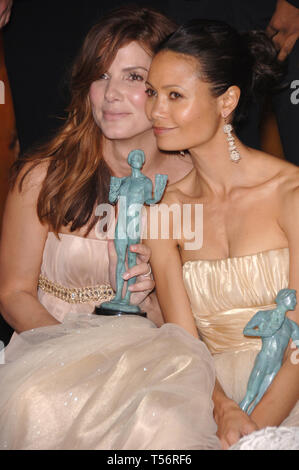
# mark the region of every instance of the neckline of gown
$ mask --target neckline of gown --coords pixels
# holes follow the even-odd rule
[[[266,250],[251,254],[237,256],[225,258],[211,259],[207,259],[189,260],[184,263],[183,262],[183,267],[188,264],[208,262],[209,263],[226,262],[234,260],[242,259],[250,257],[255,257],[268,254],[268,253],[273,252],[279,252],[290,249],[287,247],[281,247],[283,248],[278,248]],[[58,235],[67,236],[78,238],[85,240],[93,241],[98,242],[107,242],[107,239],[96,239],[83,237],[78,235],[62,233],[63,232],[58,232]],[[55,236],[54,232],[48,232],[50,235],[50,233],[54,235]]]
[[[282,247],[284,248],[280,248],[265,250],[252,254],[243,255],[225,258],[213,259],[207,259],[189,260],[182,264],[184,268],[187,264],[200,263],[205,263],[203,262],[209,263],[230,262],[236,260],[255,257],[265,255],[272,252],[281,252],[285,250],[289,250],[289,248],[287,247]]]
[[[64,233],[60,232],[58,232],[58,235],[61,236],[71,237],[75,238],[79,238],[83,240],[93,241],[98,242],[106,242],[109,240],[105,239],[100,239],[88,238],[77,235]],[[54,233],[55,232],[50,231],[49,230],[48,235],[51,234],[57,239]]]

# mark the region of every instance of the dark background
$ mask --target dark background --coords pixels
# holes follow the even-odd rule
[[[179,23],[195,17],[202,17],[224,20],[241,29],[248,29],[256,27],[265,28],[274,10],[276,0],[187,0],[149,1],[137,0],[133,2],[109,0],[15,0],[10,21],[3,31],[4,35],[5,60],[13,96],[19,140],[22,152],[27,150],[37,141],[48,139],[61,123],[69,99],[67,83],[70,66],[87,32],[94,23],[98,22],[103,14],[112,8],[129,3],[154,7],[170,16]],[[256,147],[260,144],[252,133],[250,144]]]

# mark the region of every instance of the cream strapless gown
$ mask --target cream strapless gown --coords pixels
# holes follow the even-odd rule
[[[35,329],[15,336],[5,351],[6,364],[0,366],[0,449],[220,449],[220,444],[216,434],[216,425],[213,419],[213,403],[211,397],[215,381],[215,371],[212,357],[204,343],[197,340],[181,328],[170,323],[158,328],[149,320],[131,315],[120,317],[96,316],[92,314],[96,302],[70,303],[55,297],[56,286],[51,292],[39,289],[38,293],[39,299],[52,315],[62,321],[61,325]],[[53,233],[49,233],[43,256],[41,275],[56,284],[70,289],[86,287],[100,286],[108,282],[108,259],[106,241],[86,239],[71,235],[60,235],[60,242]]]
[[[274,300],[279,290],[288,287],[289,269],[289,252],[288,248],[279,249],[266,251],[252,255],[218,260],[206,260],[188,261],[183,266],[183,275],[184,281],[198,329],[203,340],[213,355],[215,364],[217,377],[228,397],[239,403],[245,395],[249,376],[253,366],[255,358],[261,347],[261,342],[259,338],[245,337],[242,332],[247,323],[258,310],[268,310],[276,307]],[[289,416],[281,425],[287,426],[299,426],[299,401]]]

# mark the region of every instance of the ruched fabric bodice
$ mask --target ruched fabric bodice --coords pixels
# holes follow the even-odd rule
[[[257,311],[270,309],[275,307],[274,300],[279,290],[288,286],[289,270],[289,252],[287,248],[266,251],[251,255],[218,260],[199,260],[186,262],[183,266],[183,278],[197,326],[201,336],[213,354],[229,351],[236,351],[260,348],[261,343],[259,338],[248,338],[243,335],[243,330],[246,324]]]
[[[60,241],[53,232],[49,232],[44,249],[41,270],[41,275],[52,281],[68,288],[76,288],[91,287],[99,285],[109,284],[109,264],[107,240],[103,239],[90,239],[68,234],[59,233]],[[58,321],[62,321],[68,313],[72,312],[81,313],[92,313],[96,302],[74,303],[68,303],[58,298],[53,295],[38,289],[38,297],[40,301],[45,307]]]
[[[227,396],[238,403],[244,398],[250,374],[254,365],[255,359],[261,347],[261,339],[243,336],[243,328],[258,310],[269,310],[276,307],[275,300],[277,294],[280,289],[288,287],[289,273],[289,248],[282,248],[262,252],[251,255],[218,260],[199,260],[186,262],[183,266],[183,277],[193,313],[200,335],[213,355],[217,378]],[[299,400],[288,417],[283,421],[282,426],[299,426]]]

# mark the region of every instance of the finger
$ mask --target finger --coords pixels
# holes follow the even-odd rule
[[[272,39],[273,44],[276,50],[279,52],[283,46],[285,42],[285,36],[282,32],[278,32]]]
[[[0,28],[4,27],[6,24],[6,15],[4,12],[1,16],[0,14]]]
[[[227,450],[229,446],[227,441],[225,437],[225,434],[218,428],[216,434],[219,439],[221,446],[222,450]]]
[[[266,29],[266,33],[269,38],[271,39],[276,35],[278,31],[277,29],[273,27],[271,23],[270,22]]]
[[[284,46],[279,52],[278,57],[277,55],[277,59],[281,62],[283,62],[287,57],[289,53],[289,52]]]
[[[241,430],[242,436],[244,436],[250,434],[255,431],[258,430],[258,426],[252,421],[250,422],[245,424]]]
[[[123,278],[126,280],[136,276],[144,276],[148,274],[147,278],[151,279],[149,273],[151,272],[150,265],[147,263],[142,263],[131,267],[123,274]]]
[[[141,243],[139,244],[131,245],[130,248],[130,250],[138,255],[138,257],[137,259],[143,263],[148,263],[149,260],[151,255],[151,251],[149,247]]]
[[[6,24],[9,22],[11,14],[11,9],[10,9],[7,14],[6,19]]]
[[[283,46],[280,51],[279,55],[278,56],[278,60],[283,61],[285,60],[292,50],[297,40],[297,36],[295,35],[290,35],[286,40]]]
[[[238,431],[230,430],[227,434],[226,436],[226,440],[229,446],[229,447],[238,442],[241,437],[241,435]]]
[[[221,449],[222,448],[224,450],[228,450],[229,446],[230,447],[226,439],[222,438],[220,438]]]
[[[0,14],[0,25],[1,27],[5,26],[8,22],[10,17],[11,9],[11,5],[8,4],[5,8]]]
[[[149,280],[140,281],[133,284],[128,287],[129,291],[134,292],[142,292],[147,293],[151,292],[154,288],[155,286],[155,282],[151,279],[147,279]]]

